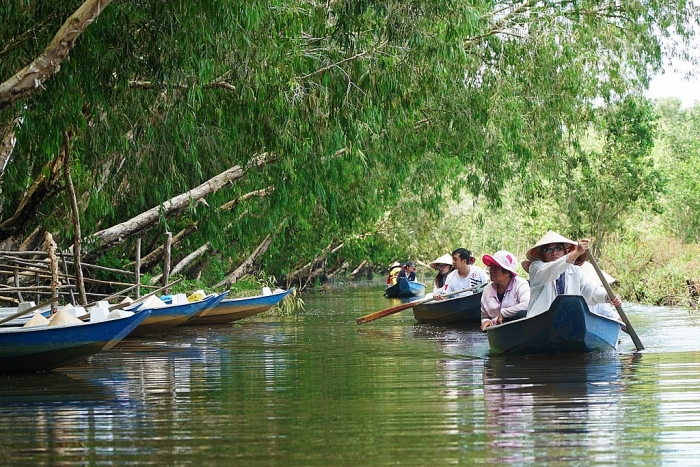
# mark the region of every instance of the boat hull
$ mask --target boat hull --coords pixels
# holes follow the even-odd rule
[[[7,328],[0,331],[0,373],[46,371],[72,364],[101,351],[110,349],[130,333],[151,314],[149,310],[136,312],[133,316],[92,323],[91,322],[62,326]]]
[[[173,327],[183,324],[189,319],[201,311],[213,307],[225,298],[227,292],[223,294],[211,295],[199,301],[176,305],[169,305],[159,308],[149,308],[151,312],[150,316],[139,325],[130,335],[130,337],[137,337],[150,334],[158,333]]]
[[[384,295],[389,298],[394,298],[418,296],[424,295],[426,286],[422,283],[414,281],[409,281],[404,277],[398,278],[397,283],[386,288],[384,292]]]
[[[441,324],[459,324],[480,323],[481,309],[480,303],[482,294],[481,292],[476,294],[450,299],[422,303],[413,307],[414,318],[420,323]]]
[[[538,315],[487,328],[490,351],[491,355],[513,355],[555,353],[570,353],[616,351],[622,323],[612,319],[592,313],[582,297],[570,295],[559,295],[547,311]]]
[[[294,291],[294,287],[284,292],[274,293],[270,295],[261,295],[253,297],[249,297],[226,299],[211,307],[187,321],[187,324],[202,325],[221,324],[225,324],[240,320],[263,312],[275,306],[288,295]]]

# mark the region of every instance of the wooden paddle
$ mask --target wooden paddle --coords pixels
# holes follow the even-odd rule
[[[635,346],[638,351],[644,350],[644,347],[623,310],[622,310],[621,306],[616,306],[617,311],[624,322],[628,333],[632,339]],[[615,295],[607,281],[596,260],[589,249],[587,252],[589,261],[594,268],[602,283],[606,290],[608,297],[614,297]]]
[[[0,320],[0,324],[3,324],[17,318],[25,315],[31,312],[36,311],[42,308],[46,307],[59,300],[60,297],[54,297],[48,301],[32,307],[26,309],[13,314]]]
[[[434,300],[434,296],[431,296],[423,299],[414,301],[404,304],[372,313],[357,319],[357,324],[364,324],[384,317],[412,307],[416,305]],[[440,295],[443,297],[455,295],[480,288],[487,284],[481,284],[481,285],[454,291]]]

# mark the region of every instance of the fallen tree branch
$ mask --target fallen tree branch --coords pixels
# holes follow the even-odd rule
[[[11,217],[0,223],[0,241],[23,231],[27,224],[34,219],[34,215],[38,209],[42,202],[53,196],[58,192],[61,170],[63,166],[65,155],[65,147],[62,147],[59,153],[54,160],[47,163],[44,169],[40,173],[20,203],[15,212]],[[48,173],[48,176],[43,174]]]
[[[170,216],[187,208],[191,203],[219,190],[228,184],[245,176],[246,172],[242,167],[237,165],[219,174],[193,189],[185,193],[181,194],[126,221],[93,234],[87,240],[93,244],[92,252],[97,253],[114,245],[158,222],[162,216]],[[250,165],[260,167],[266,165],[269,161],[266,153],[254,158]]]
[[[223,280],[213,287],[216,288],[234,283],[250,269],[256,260],[266,252],[270,245],[272,238],[269,233],[267,236],[255,250],[251,255]]]
[[[183,271],[188,265],[208,251],[211,245],[210,242],[204,243],[204,245],[188,255],[175,265],[170,274],[171,275],[176,275]],[[150,279],[150,283],[154,284],[161,280],[162,274],[159,274]]]

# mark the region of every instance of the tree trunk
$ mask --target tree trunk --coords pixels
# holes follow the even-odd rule
[[[51,294],[52,298],[58,298],[58,291],[60,284],[58,277],[58,260],[56,254],[57,246],[50,232],[46,232],[45,236],[46,242],[46,247],[48,254],[52,279],[51,280]],[[51,305],[51,315],[55,314],[57,311],[57,305],[55,301]]]
[[[140,297],[140,292],[141,270],[141,238],[137,238],[136,242],[135,263],[134,268],[135,266],[135,280],[136,298],[139,299]]]
[[[222,281],[215,285],[214,289],[225,285],[228,286],[233,283],[234,283],[248,271],[256,260],[266,252],[271,243],[271,235],[268,235],[263,241],[249,257]]]
[[[0,185],[4,174],[4,170],[8,163],[14,149],[15,143],[15,131],[14,133],[15,120],[11,119],[0,126]],[[0,211],[0,218],[2,214]]]
[[[268,188],[259,189],[236,198],[220,206],[220,211],[230,211],[234,209],[238,204],[251,198],[257,196],[263,197],[268,195],[274,191],[274,187],[266,187]]]
[[[122,242],[127,238],[158,222],[162,215],[172,215],[187,208],[191,202],[195,202],[237,180],[245,175],[245,170],[239,166],[234,166],[193,189],[185,193],[174,197],[160,205],[152,208],[124,222],[98,232],[89,237],[95,241],[96,248],[92,253],[96,253],[113,245]],[[261,167],[268,163],[267,154],[264,154],[254,160],[251,165]]]
[[[18,251],[24,252],[25,251],[33,251],[40,247],[44,239],[45,233],[44,227],[40,225],[36,227],[32,233],[28,236],[25,239],[19,246]]]
[[[356,269],[351,272],[350,277],[350,278],[354,278],[357,274],[361,272],[364,266],[368,263],[367,260],[365,260],[360,263],[360,264]]]
[[[59,178],[59,174],[63,165],[65,156],[63,148],[55,159],[47,164],[28,191],[15,212],[13,216],[0,223],[0,240],[3,240],[22,231],[25,227],[33,218],[41,203],[51,196],[56,195]],[[43,174],[48,171],[48,178]]]
[[[86,0],[65,22],[45,49],[33,62],[21,70],[5,82],[0,84],[0,109],[10,106],[17,100],[43,88],[42,83],[60,70],[60,66],[74,46],[77,39],[82,33],[97,17],[112,0]]]

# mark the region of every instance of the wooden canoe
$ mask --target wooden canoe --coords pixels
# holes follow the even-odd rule
[[[110,349],[125,337],[150,315],[150,310],[143,310],[124,317],[95,322],[82,322],[68,325],[4,328],[0,329],[0,373],[46,371],[65,366],[84,359],[103,350]]]
[[[240,320],[260,313],[269,309],[276,305],[295,290],[293,287],[288,290],[276,292],[266,295],[259,295],[251,297],[234,298],[226,299],[196,315],[185,323],[198,325],[203,324],[225,324]]]
[[[481,301],[482,292],[480,290],[477,294],[437,301],[432,301],[420,304],[413,307],[414,318],[420,323],[439,324],[457,324],[480,323],[481,311],[480,301]]]
[[[573,295],[560,295],[553,302],[550,309],[541,314],[486,328],[491,355],[515,355],[553,353],[572,353],[612,351],[616,350],[622,323],[610,318],[592,313],[582,296]]]
[[[399,277],[396,284],[395,284],[386,288],[383,294],[388,298],[394,298],[418,296],[423,296],[425,293],[425,284],[415,281],[410,281],[404,277]]]
[[[227,296],[228,291],[220,294],[212,294],[206,297],[201,300],[179,304],[166,303],[162,306],[150,308],[151,312],[150,316],[139,325],[129,336],[141,336],[149,334],[161,332],[172,327],[183,324],[194,315],[200,311],[215,306]]]

